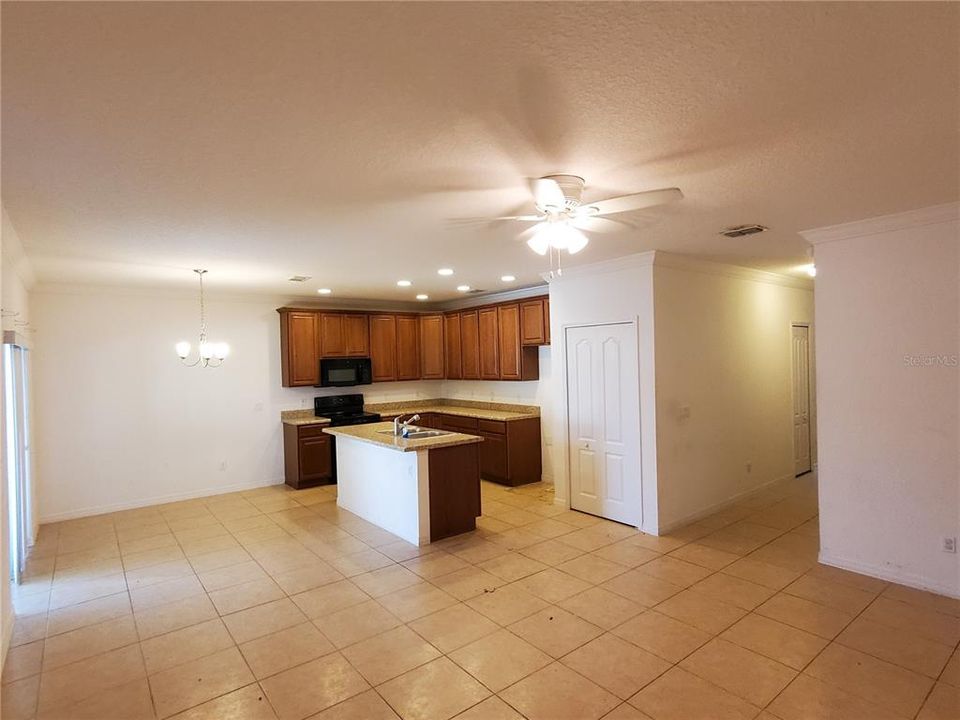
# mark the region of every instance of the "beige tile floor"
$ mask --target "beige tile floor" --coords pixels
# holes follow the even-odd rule
[[[43,526],[16,602],[18,617],[2,681],[2,720],[274,719],[441,720],[573,719],[663,720],[960,718],[960,602],[818,565],[815,481],[810,477],[791,481],[662,538],[556,506],[550,487],[535,485],[513,490],[483,483],[484,513],[476,532],[418,549],[336,507],[334,487],[294,492],[282,486],[165,505]]]

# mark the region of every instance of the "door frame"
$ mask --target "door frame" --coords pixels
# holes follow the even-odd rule
[[[620,320],[607,320],[596,322],[578,322],[561,325],[563,362],[562,369],[558,374],[562,378],[563,388],[562,398],[563,406],[564,456],[563,479],[565,487],[565,506],[568,510],[572,509],[572,495],[570,429],[570,392],[568,380],[569,358],[567,351],[568,337],[568,330],[573,329],[622,325],[631,326],[636,350],[636,365],[633,369],[637,378],[637,393],[636,400],[638,412],[636,468],[640,482],[638,495],[640,502],[639,522],[636,526],[639,529],[643,527],[645,518],[643,458],[643,430],[645,419],[641,399],[641,363],[640,326],[637,318]]]
[[[808,438],[810,461],[810,470],[799,475],[794,472],[794,477],[802,477],[816,471],[817,467],[816,456],[814,452],[816,427],[815,376],[813,361],[814,356],[813,347],[813,322],[805,321],[791,321],[789,325],[789,335],[788,339],[790,347],[791,365],[791,424],[792,422],[793,410],[796,406],[796,398],[794,392],[793,374],[795,369],[793,363],[792,344],[794,327],[806,327],[808,332],[807,359],[807,383],[809,418],[809,429]],[[791,461],[795,465],[796,457],[795,432],[791,432],[791,446],[793,451]]]

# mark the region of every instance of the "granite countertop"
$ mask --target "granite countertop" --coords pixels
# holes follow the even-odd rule
[[[483,438],[476,436],[460,433],[446,433],[441,436],[426,438],[410,439],[392,436],[393,422],[382,422],[368,424],[329,428],[323,431],[330,435],[347,437],[364,442],[392,449],[401,452],[413,452],[421,450],[429,450],[482,442]],[[389,430],[392,434],[382,434],[383,430]]]
[[[281,412],[281,420],[283,424],[294,426],[313,425],[317,425],[321,426],[330,424],[330,418],[314,416],[314,410],[291,410]]]
[[[375,412],[385,415],[406,415],[418,413],[438,413],[489,420],[504,421],[527,419],[540,417],[540,409],[535,406],[513,405],[502,403],[491,403],[475,401],[441,400],[427,400],[423,401],[405,401],[389,403],[366,404],[364,409],[369,412]]]

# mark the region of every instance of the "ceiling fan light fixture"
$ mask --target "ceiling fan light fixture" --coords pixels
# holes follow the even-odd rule
[[[550,246],[550,242],[541,225],[531,238],[527,240],[527,245],[536,253],[540,255],[546,255]]]

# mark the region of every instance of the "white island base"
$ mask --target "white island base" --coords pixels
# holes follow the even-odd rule
[[[339,506],[415,545],[425,545],[434,540],[475,529],[475,519],[480,513],[479,468],[477,445],[483,438],[456,433],[428,440],[407,440],[380,433],[383,429],[392,427],[391,422],[329,429],[324,431],[336,436],[336,457]]]

